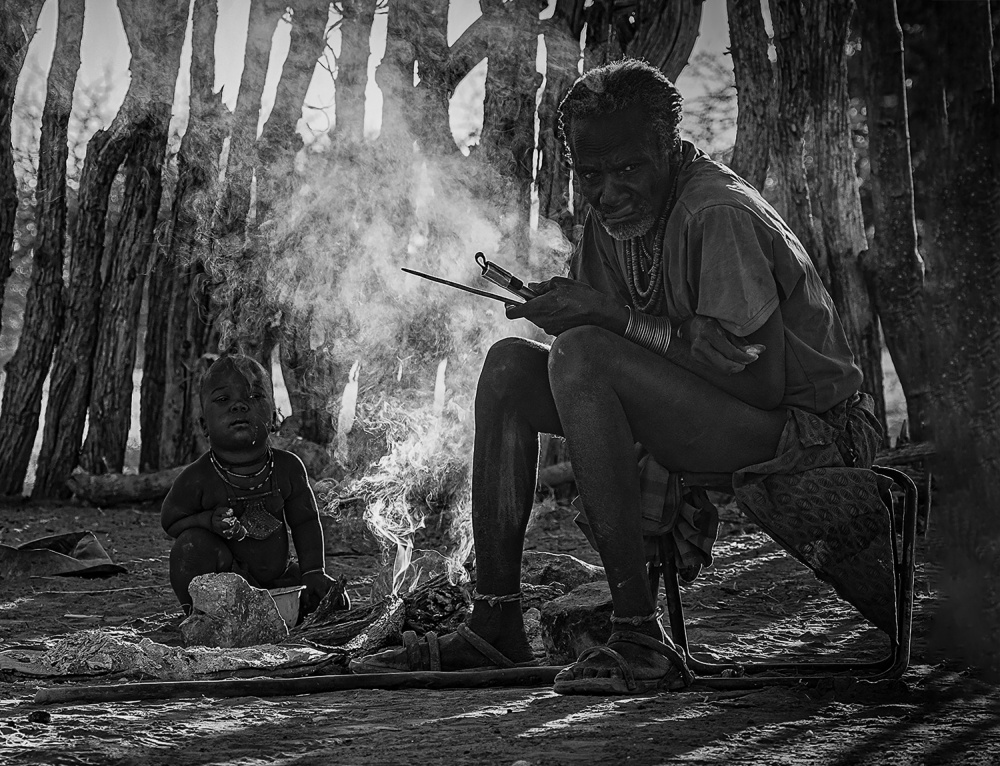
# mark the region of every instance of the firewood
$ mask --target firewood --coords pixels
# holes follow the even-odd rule
[[[66,483],[73,495],[93,505],[102,506],[158,500],[164,498],[174,481],[184,468],[182,466],[161,471],[138,474],[112,473],[97,475],[78,470],[69,477]]]
[[[402,630],[413,630],[420,634],[431,630],[441,633],[450,632],[463,622],[471,607],[471,599],[466,587],[453,584],[442,574],[428,580],[403,597],[392,597],[370,605],[356,607],[347,611],[337,611],[330,608],[325,599],[313,614],[291,632],[288,641],[305,641],[328,650],[339,649],[347,655],[358,656],[375,651],[383,646],[400,643]]]
[[[406,620],[404,627],[422,634],[431,631],[446,633],[455,630],[465,619],[471,608],[471,598],[467,588],[450,582],[447,576],[442,574],[435,577],[422,584],[404,597]]]

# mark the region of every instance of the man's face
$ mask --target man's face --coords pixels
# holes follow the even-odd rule
[[[211,380],[206,382],[202,404],[202,426],[213,448],[234,451],[260,449],[266,444],[269,430],[274,418],[274,408],[264,382],[258,379],[249,379],[233,366],[229,366],[212,374]]]
[[[667,159],[661,155],[656,135],[642,109],[631,109],[613,114],[574,119],[571,125],[572,146],[575,173],[579,180],[582,193],[591,205],[598,220],[614,239],[624,240],[643,235],[652,228],[667,202],[669,168]]]

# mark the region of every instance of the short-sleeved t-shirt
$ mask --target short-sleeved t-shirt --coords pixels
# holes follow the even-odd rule
[[[684,141],[676,202],[667,222],[664,238],[665,299],[659,312],[677,323],[696,314],[714,318],[728,331],[742,338],[761,328],[780,305],[785,335],[785,394],[780,404],[822,414],[857,391],[862,379],[833,303],[802,245],[772,207],[751,186],[688,142]],[[592,215],[588,217],[581,242],[570,265],[570,276],[631,304],[626,278],[625,243],[612,238]]]

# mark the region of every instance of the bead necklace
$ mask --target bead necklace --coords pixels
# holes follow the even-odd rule
[[[259,470],[250,474],[240,474],[222,466],[221,462],[214,453],[214,451],[211,451],[211,458],[214,464],[218,466],[223,471],[230,476],[246,479],[256,478],[266,470],[272,458],[271,446],[267,446],[266,459]],[[253,465],[258,461],[253,461],[244,465]]]
[[[677,167],[667,205],[658,220],[652,243],[652,253],[646,246],[643,236],[633,237],[625,243],[627,279],[631,299],[636,308],[643,313],[657,314],[664,297],[664,260],[663,256],[666,225],[675,203],[680,172],[681,168]]]
[[[240,492],[253,492],[261,488],[267,484],[271,477],[273,470],[273,455],[269,448],[267,461],[260,471],[250,475],[245,476],[231,472],[223,468],[214,453],[210,450],[210,459],[214,468],[222,481],[229,487]],[[235,484],[226,477],[227,473],[232,476],[239,476],[243,478],[254,478],[264,472],[265,468],[267,472],[263,479],[257,484],[250,487],[240,487]]]

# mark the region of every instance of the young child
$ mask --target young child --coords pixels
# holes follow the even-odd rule
[[[240,355],[223,356],[211,365],[199,387],[202,407],[201,425],[211,448],[177,477],[161,507],[161,525],[174,540],[170,556],[170,583],[186,612],[193,603],[187,587],[195,576],[209,573],[236,572],[256,587],[268,588],[304,585],[303,612],[310,612],[336,583],[325,571],[323,535],[317,505],[302,461],[292,453],[270,447],[268,438],[277,420],[268,372],[254,359]],[[289,563],[289,528],[299,563]],[[350,608],[346,596],[342,595],[342,608]]]

